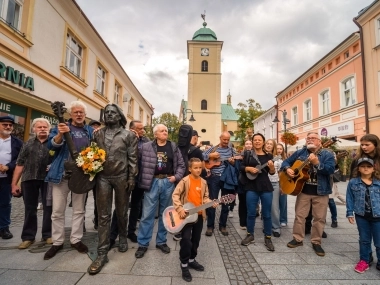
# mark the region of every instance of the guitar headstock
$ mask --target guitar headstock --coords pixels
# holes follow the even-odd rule
[[[67,110],[64,102],[54,101],[56,102],[51,103],[51,107],[55,115],[59,118],[63,120],[64,120],[64,114]]]
[[[220,203],[227,204],[232,203],[235,199],[236,195],[232,194],[227,194],[229,195],[222,196],[219,200]]]
[[[342,158],[349,155],[348,151],[344,150],[343,151],[339,151],[337,155],[336,156],[337,159]]]

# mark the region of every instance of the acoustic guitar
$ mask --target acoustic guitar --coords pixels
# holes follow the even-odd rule
[[[214,167],[220,166],[222,163],[222,162],[227,160],[231,158],[230,157],[228,158],[216,158],[218,159],[209,158],[209,160],[205,161],[205,167],[206,169],[210,169]],[[244,158],[240,155],[236,156],[233,156],[233,158],[238,160],[242,160]]]
[[[190,223],[195,223],[197,220],[199,215],[198,214],[199,211],[206,209],[212,206],[216,202],[226,204],[232,203],[235,199],[235,195],[231,194],[223,196],[215,201],[210,202],[197,207],[196,208],[193,203],[184,203],[183,207],[187,213],[187,215],[185,219],[180,218],[179,213],[175,210],[174,206],[170,206],[165,209],[162,216],[164,226],[169,233],[176,234],[180,232],[184,227],[186,225]]]
[[[65,161],[64,166],[66,173],[69,174],[68,186],[71,191],[77,194],[82,194],[86,193],[91,190],[95,187],[96,179],[90,181],[90,174],[85,174],[81,168],[77,166],[76,161],[75,161],[79,154],[76,148],[71,136],[69,132],[63,134],[72,159],[71,161]],[[51,104],[52,109],[55,115],[57,116],[59,123],[65,123],[63,115],[66,112],[65,103],[57,101]]]
[[[310,166],[310,155],[305,161],[297,160],[294,163],[290,168],[294,171],[295,176],[292,178],[284,171],[279,172],[279,182],[280,188],[284,194],[296,196],[301,192],[305,183],[310,177],[308,173]],[[325,148],[329,147],[337,141],[336,137],[331,138],[331,139],[324,143],[322,147],[313,154],[317,155]]]
[[[255,168],[259,170],[259,172],[252,174],[254,173],[246,172],[246,174],[247,178],[251,180],[255,180],[260,173],[262,172],[261,170],[265,168],[268,164],[269,161],[265,163],[264,164],[255,166]],[[275,156],[272,160],[273,162],[277,161],[281,159],[281,156]]]

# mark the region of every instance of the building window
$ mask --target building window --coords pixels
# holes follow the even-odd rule
[[[150,118],[147,114],[146,119],[146,125],[149,126],[150,124]]]
[[[343,107],[347,107],[356,103],[355,96],[356,98],[355,89],[354,77],[352,77],[342,82],[343,98]]]
[[[304,104],[305,118],[304,116],[305,122],[311,120],[311,101],[310,99],[306,101],[305,100]]]
[[[335,62],[337,66],[340,62],[340,57],[339,57],[337,58],[336,58]]]
[[[132,117],[133,117],[133,111],[134,103],[134,99],[131,98],[129,101],[128,108],[128,115]]]
[[[321,73],[324,74],[325,74],[326,71],[325,68],[322,68],[322,69]]]
[[[74,74],[79,77],[80,77],[81,73],[81,69],[83,57],[83,49],[81,45],[68,33],[67,35],[66,42],[66,52],[65,67],[71,71]]]
[[[298,109],[297,107],[293,107],[292,110],[293,125],[297,125],[298,123]]]
[[[121,86],[117,83],[115,83],[114,98],[114,104],[119,104],[121,90]]]
[[[207,100],[202,100],[201,103],[201,110],[207,110]]]
[[[20,26],[21,13],[21,9],[23,1],[17,0],[19,1],[13,0],[0,0],[0,14],[1,18],[14,28],[18,30],[21,25]]]
[[[105,88],[106,76],[106,72],[102,67],[98,65],[97,71],[96,84],[96,91],[102,95],[105,96]]]
[[[208,70],[208,63],[205,59],[203,62],[202,60],[201,68],[202,72],[207,72]]]
[[[346,51],[344,54],[344,58],[347,59],[349,56],[349,51]]]
[[[139,108],[139,119],[142,123],[143,121],[143,109],[141,108]]]
[[[330,108],[329,93],[328,89],[320,94],[321,110],[321,115],[326,115],[330,113]]]

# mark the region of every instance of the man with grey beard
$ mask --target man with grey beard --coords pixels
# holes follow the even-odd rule
[[[0,236],[3,239],[11,239],[13,236],[9,229],[11,221],[11,184],[13,173],[15,168],[18,155],[22,146],[23,142],[17,138],[11,135],[13,130],[14,120],[11,116],[1,116],[0,119]]]
[[[17,184],[22,175],[21,186],[25,208],[24,224],[21,236],[22,242],[18,248],[25,249],[34,243],[38,225],[37,210],[39,191],[41,189],[42,202],[43,206],[42,241],[52,245],[51,232],[51,222],[52,206],[46,205],[47,187],[48,182],[44,182],[47,172],[47,168],[50,162],[49,150],[47,147],[49,131],[51,126],[48,120],[43,118],[35,118],[32,123],[32,128],[35,136],[28,140],[23,146],[18,157],[12,181],[12,193],[15,197],[20,190]]]

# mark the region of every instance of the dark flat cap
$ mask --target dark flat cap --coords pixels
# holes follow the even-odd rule
[[[194,136],[201,137],[197,134],[199,133],[195,130],[192,131],[192,136]]]
[[[0,116],[0,122],[10,122],[14,124],[15,123],[13,118],[9,116]]]
[[[99,121],[95,120],[91,120],[88,125],[91,126],[94,124],[102,125],[101,124]]]

